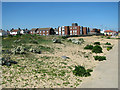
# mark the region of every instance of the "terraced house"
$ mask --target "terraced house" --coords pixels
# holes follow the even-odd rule
[[[54,35],[55,33],[53,28],[33,28],[30,30],[30,34],[34,34],[45,35]]]

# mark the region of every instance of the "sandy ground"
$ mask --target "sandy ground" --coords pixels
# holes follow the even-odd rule
[[[51,77],[45,77],[44,80],[42,80],[40,74],[36,74],[32,73],[32,69],[36,69],[36,64],[32,64],[32,62],[28,60],[23,61],[21,60],[19,61],[20,65],[30,64],[25,68],[24,73],[18,74],[16,74],[19,69],[19,67],[16,67],[15,71],[13,67],[10,67],[10,69],[6,68],[8,67],[3,67],[4,72],[5,71],[10,70],[8,71],[14,71],[14,72],[16,76],[15,78],[13,75],[11,75],[12,79],[12,83],[8,83],[10,82],[6,81],[8,79],[9,81],[10,72],[3,73],[3,75],[7,77],[8,78],[3,80],[7,83],[2,85],[4,86],[3,87],[11,88],[12,87],[22,87],[26,84],[23,83],[27,83],[25,87],[42,88],[46,87],[47,88],[69,88],[70,88],[71,85],[74,88],[76,84],[79,84],[78,88],[87,88],[92,85],[92,86],[96,86],[99,85],[99,87],[110,86],[108,85],[110,84],[105,82],[110,82],[115,83],[110,87],[117,87],[117,76],[115,75],[119,75],[117,73],[117,57],[116,57],[118,53],[117,52],[117,40],[113,39],[106,39],[96,36],[91,37],[73,37],[76,39],[83,38],[85,41],[85,43],[80,45],[78,45],[70,43],[65,42],[64,44],[54,44],[50,47],[55,48],[55,52],[53,53],[46,53],[38,55],[36,55],[37,59],[38,57],[41,62],[41,58],[40,57],[44,56],[55,57],[48,60],[44,60],[45,63],[51,63],[53,62],[55,64],[49,64],[45,66],[42,67],[45,68],[51,65],[52,69],[58,69],[59,71],[59,67],[63,66],[67,67],[67,68],[61,68],[69,71],[67,74],[66,72],[66,77],[62,77],[65,78],[68,76],[67,81],[71,82],[70,83],[70,84],[66,86],[62,84],[65,80],[60,80],[60,78],[58,77],[53,80],[47,80]],[[71,66],[74,70],[74,66],[77,65],[81,65],[88,69],[92,69],[95,71],[91,73],[93,75],[89,77],[77,77],[73,75],[72,70],[69,70],[68,67],[69,66]],[[91,53],[91,50],[84,50],[84,47],[88,44],[92,44],[95,42],[100,42],[104,53],[96,54],[95,53]],[[93,56],[98,55],[107,56],[107,60],[106,61],[98,62],[100,61],[95,61],[93,57]],[[115,46],[114,47],[112,50],[108,51],[104,48],[103,47],[106,42],[108,42]],[[70,58],[66,61],[61,58],[61,56],[66,56]],[[61,65],[58,63],[63,62],[67,63],[67,65]],[[104,81],[106,84],[105,86],[103,83],[103,86],[101,85]],[[86,58],[85,59],[85,55],[87,55],[90,57]],[[81,80],[83,81],[81,82],[79,82],[78,79]],[[62,85],[57,85],[56,82],[60,84]],[[38,76],[38,80],[36,77],[34,76]],[[114,80],[112,80],[108,78],[112,78]],[[93,79],[93,85],[91,82]],[[16,78],[19,79],[17,82]],[[94,82],[97,80],[99,82]],[[110,69],[110,73],[109,71]],[[94,84],[98,84],[96,85]],[[31,73],[28,73],[29,72]],[[100,80],[102,81],[99,81]]]
[[[100,64],[95,68],[93,73],[91,77],[90,78],[85,80],[80,86],[77,87],[82,88],[118,88],[118,43],[116,42],[114,43],[115,45],[111,51],[106,55],[107,59],[106,61],[101,62],[101,64]]]

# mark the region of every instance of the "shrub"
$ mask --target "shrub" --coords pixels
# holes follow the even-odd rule
[[[95,45],[100,45],[100,42],[94,42]]]
[[[68,39],[67,42],[72,42],[72,40],[70,39]]]
[[[109,37],[107,37],[107,39],[112,39]]]
[[[112,46],[108,46],[107,48],[107,52],[108,51],[112,49]]]
[[[64,39],[68,38],[68,36],[62,36],[62,39]]]
[[[77,40],[84,42],[84,39],[83,38],[81,38]]]
[[[95,60],[97,60],[101,61],[106,60],[106,57],[104,56],[93,56]]]
[[[111,43],[107,43],[109,42],[105,43],[105,45],[111,45]]]
[[[102,49],[101,46],[97,45],[93,47],[92,52],[97,53],[102,53]]]
[[[89,49],[92,50],[93,49],[93,45],[87,45],[83,48],[85,49]]]
[[[34,40],[30,40],[29,42],[31,43],[38,44],[38,41]]]
[[[87,70],[82,66],[78,66],[80,65],[74,67],[76,68],[73,70],[73,73],[74,75],[84,77],[85,76],[86,77],[91,75],[90,72],[94,71],[90,69],[87,69]]]

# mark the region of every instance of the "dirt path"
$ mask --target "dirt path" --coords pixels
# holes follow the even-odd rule
[[[81,88],[118,88],[118,43],[116,43],[112,50],[108,52],[110,53],[107,54],[107,61],[99,62],[101,63],[97,66],[96,67],[94,70],[94,73],[93,71],[92,76],[86,79],[85,82],[84,82],[78,87]]]

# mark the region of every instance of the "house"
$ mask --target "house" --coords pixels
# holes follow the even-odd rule
[[[55,33],[53,28],[38,28],[37,30],[37,34],[42,35],[54,35]]]
[[[8,35],[6,31],[1,29],[0,32],[0,36],[4,36]]]
[[[102,30],[95,28],[94,28],[89,32],[92,34],[100,34],[100,31]]]
[[[108,36],[112,36],[117,35],[117,32],[115,31],[110,30],[106,30],[105,32],[104,30],[104,35]]]
[[[20,34],[20,30],[18,29],[13,29],[10,31],[10,35],[15,35]]]
[[[53,28],[33,28],[30,30],[30,34],[34,34],[45,35],[54,35],[55,33]]]
[[[99,32],[103,34],[104,34],[105,29],[104,31],[104,29]]]
[[[30,30],[30,34],[37,34],[37,29],[39,28],[33,28]]]

